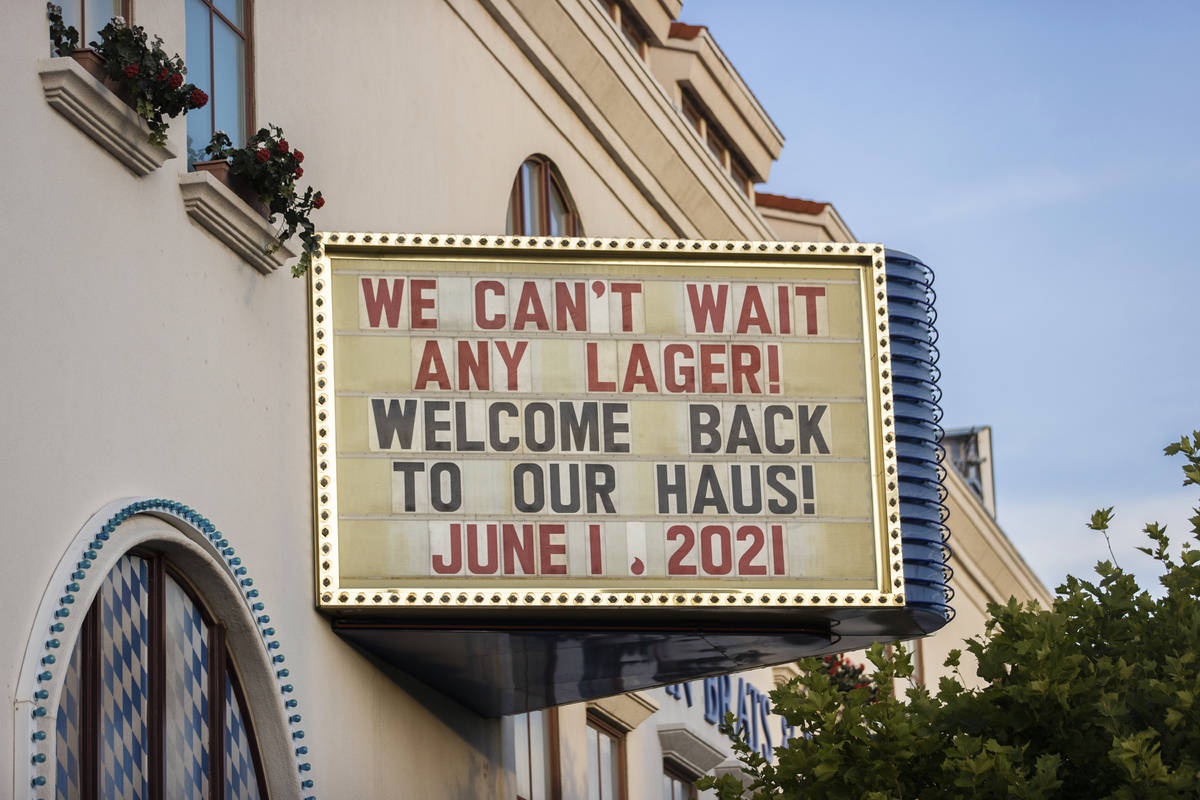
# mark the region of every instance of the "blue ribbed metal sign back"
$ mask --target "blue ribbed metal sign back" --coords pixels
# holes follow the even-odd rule
[[[935,301],[933,270],[913,256],[889,249],[886,255],[888,305],[900,481],[901,528],[907,605],[942,615],[947,620],[953,617],[952,598],[949,535],[946,518],[943,458],[939,377]]]

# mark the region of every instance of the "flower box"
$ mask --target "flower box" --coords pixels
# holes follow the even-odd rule
[[[226,159],[213,159],[215,160],[193,162],[192,166],[196,171],[208,173],[230,189],[252,209],[265,219],[270,219],[270,212],[268,204],[262,201],[254,192],[252,188],[232,177],[230,173],[230,162]]]
[[[243,198],[247,189],[255,201],[265,200],[269,210],[265,215],[270,222],[277,214],[283,221],[276,234],[278,244],[282,245],[297,234],[301,244],[300,257],[292,269],[293,277],[299,277],[308,269],[313,259],[320,251],[320,243],[310,216],[313,211],[322,208],[325,202],[321,192],[310,185],[300,194],[295,182],[304,176],[304,155],[299,149],[293,149],[278,126],[270,124],[249,136],[245,145],[236,148],[226,132],[216,130],[204,151],[213,160],[205,164],[205,169],[217,170],[222,181],[236,192],[243,185]]]
[[[115,93],[115,85],[106,75],[104,60],[93,48],[81,48],[73,51],[71,55],[86,71]]]

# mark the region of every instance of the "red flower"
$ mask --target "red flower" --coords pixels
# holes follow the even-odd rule
[[[166,67],[162,67],[159,72],[156,76],[156,81],[162,82],[167,79],[168,75],[168,71]]]
[[[303,173],[303,168],[298,166],[294,173],[294,177],[298,179],[298,178],[302,177]]]
[[[171,88],[179,88],[183,82],[183,75],[179,73],[175,73],[170,75],[168,83]]]
[[[260,162],[265,162],[269,160],[270,154],[268,150],[264,149],[259,149],[256,153],[256,159]]]
[[[124,73],[126,77],[131,78],[136,77],[139,73],[140,69],[138,64],[130,64],[124,68]]]
[[[296,150],[292,153],[297,163],[301,163],[304,159],[304,155],[302,151]]]
[[[287,153],[289,149],[289,143],[284,139],[278,142],[276,146],[276,150],[281,153]]]
[[[189,104],[194,108],[202,108],[208,101],[208,95],[198,88],[193,90],[189,96]]]
[[[313,206],[316,210],[322,208],[325,203],[324,199],[320,194],[313,200]]]

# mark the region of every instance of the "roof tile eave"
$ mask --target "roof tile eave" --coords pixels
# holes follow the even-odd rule
[[[755,198],[755,204],[761,207],[789,211],[797,213],[813,215],[820,214],[829,207],[830,203],[809,200],[762,192],[757,192]]]

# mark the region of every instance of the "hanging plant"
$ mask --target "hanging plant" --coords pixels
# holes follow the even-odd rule
[[[311,265],[312,258],[318,254],[320,247],[310,215],[325,204],[322,193],[309,185],[300,195],[295,182],[303,176],[304,153],[292,148],[278,126],[269,124],[252,135],[243,147],[233,147],[230,137],[222,131],[216,131],[205,151],[209,158],[229,163],[229,176],[234,188],[250,193],[266,205],[273,223],[275,214],[282,215],[282,224],[275,243],[267,250],[273,252],[292,236],[298,234],[302,245],[302,254],[291,272],[295,278],[303,275]]]
[[[65,26],[61,7],[52,3],[47,3],[47,15],[50,23],[49,32],[53,52],[59,57],[71,57],[78,46],[79,40],[79,32],[72,26]]]
[[[179,55],[167,56],[161,37],[150,38],[142,26],[128,27],[122,17],[114,17],[99,33],[99,40],[89,44],[100,61],[100,77],[107,79],[106,84],[145,120],[150,130],[148,139],[154,145],[166,144],[169,127],[168,120],[191,109],[200,108],[208,103],[208,95],[193,84],[185,82],[186,66]],[[72,27],[64,25],[60,6],[48,3],[47,12],[50,23],[50,37],[54,51],[60,55],[77,55],[78,32]]]

